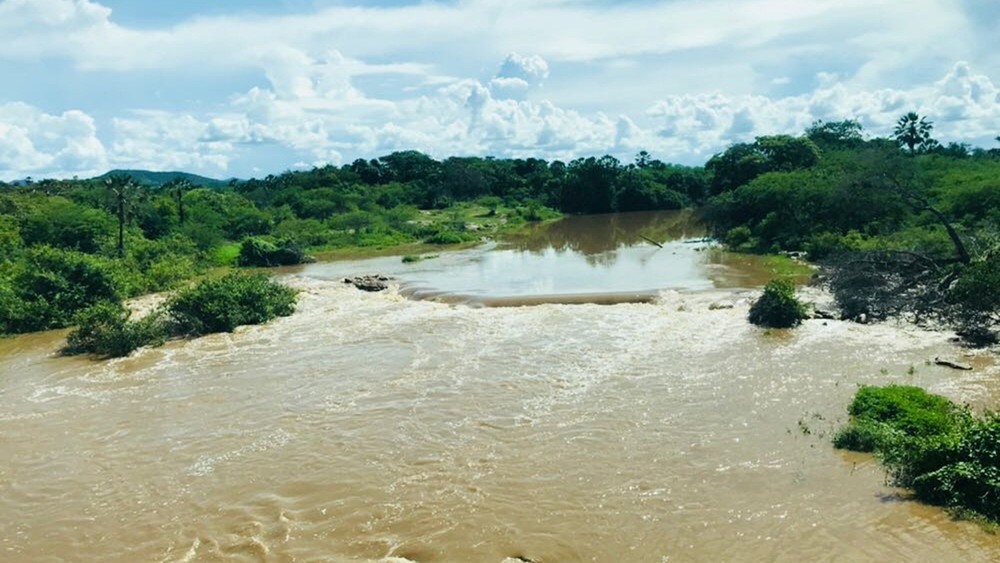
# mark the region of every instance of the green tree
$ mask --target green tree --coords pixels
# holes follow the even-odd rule
[[[821,120],[815,121],[805,132],[807,137],[820,147],[826,149],[853,149],[859,147],[864,141],[864,131],[862,125],[856,120],[851,119],[835,122],[825,122]]]
[[[186,217],[184,205],[184,194],[194,188],[193,184],[187,179],[180,178],[172,181],[164,186],[167,192],[171,194],[175,200],[177,205],[179,222],[182,225],[185,221]]]
[[[113,174],[105,182],[114,200],[115,212],[118,221],[117,254],[120,259],[125,257],[125,229],[129,212],[140,194],[139,186],[132,176],[125,174]]]
[[[933,129],[933,123],[927,120],[926,116],[921,116],[912,111],[905,114],[898,119],[894,131],[893,135],[900,147],[904,147],[908,149],[911,155],[915,155],[918,151],[922,152],[936,142],[931,137],[931,133]]]
[[[619,160],[611,156],[606,155],[600,158],[593,157],[576,159],[569,164],[563,190],[561,204],[563,208],[571,212],[588,213],[607,213],[612,211],[618,182],[622,171]]]
[[[779,171],[792,171],[812,167],[820,162],[820,150],[813,141],[806,137],[794,137],[787,135],[759,136],[754,143],[739,143],[732,146],[724,152],[714,156],[706,163],[705,168],[712,173],[711,191],[713,195],[733,190],[748,183],[764,173]]]

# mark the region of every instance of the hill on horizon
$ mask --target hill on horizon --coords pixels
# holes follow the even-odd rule
[[[191,173],[176,171],[158,171],[127,169],[114,169],[94,178],[100,180],[116,174],[126,174],[131,176],[137,181],[142,184],[157,187],[162,186],[172,181],[179,179],[183,179],[188,181],[195,186],[216,187],[223,187],[228,185],[230,180],[223,180],[206,177]]]

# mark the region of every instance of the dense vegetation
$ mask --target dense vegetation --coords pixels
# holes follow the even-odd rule
[[[807,318],[807,307],[796,298],[794,284],[784,279],[771,280],[765,287],[763,294],[752,305],[749,311],[748,318],[749,322],[755,325],[770,328],[791,328],[797,326]]]
[[[239,326],[265,323],[275,318],[292,314],[296,300],[296,291],[271,280],[262,274],[231,273],[222,278],[205,280],[193,286],[180,290],[162,306],[137,320],[131,320],[131,312],[119,303],[102,301],[78,314],[75,322],[79,326],[68,336],[64,354],[91,354],[103,357],[117,357],[124,356],[143,346],[159,346],[170,337],[197,336],[219,332],[231,332]]]
[[[704,169],[667,165],[642,153],[635,164],[625,165],[611,157],[581,159],[568,163],[532,159],[452,158],[440,162],[413,150],[371,160],[219,185],[195,186],[200,177],[180,174],[110,174],[91,180],[45,180],[0,186],[0,335],[70,326],[81,312],[99,303],[120,304],[123,298],[168,289],[218,266],[274,266],[307,262],[308,253],[355,248],[383,248],[417,243],[454,244],[474,242],[499,230],[559,216],[554,209],[586,213],[676,208],[703,202],[709,179]],[[104,308],[101,319],[109,323],[111,309]]]
[[[167,305],[167,312],[179,332],[189,335],[201,335],[219,332],[231,332],[238,326],[264,323],[274,318],[293,314],[297,294],[292,289],[272,281],[263,274],[249,274],[232,273],[222,278],[205,281],[179,292],[170,299]]]
[[[45,180],[0,186],[0,334],[70,326],[76,315],[99,302],[120,303],[123,298],[170,288],[218,266],[270,266],[306,262],[310,253],[429,244],[473,243],[500,230],[566,213],[593,213],[698,207],[719,237],[732,248],[749,252],[801,251],[830,265],[828,280],[845,317],[877,320],[895,315],[947,322],[971,340],[990,343],[1000,318],[1000,301],[995,290],[1000,271],[1000,150],[975,149],[961,144],[940,145],[932,138],[933,124],[917,114],[902,115],[892,139],[869,138],[857,122],[816,123],[801,136],[773,135],[734,145],[709,160],[703,168],[665,164],[643,151],[629,165],[609,156],[560,161],[456,157],[439,161],[416,151],[397,152],[380,158],[223,184],[195,185],[201,178],[179,174],[111,174],[91,180]]]
[[[915,387],[890,385],[886,387],[861,387],[848,409],[853,419],[834,437],[836,447],[866,452],[874,452],[887,467],[896,484],[913,490],[917,498],[926,502],[976,514],[1000,523],[1000,439],[1000,416],[991,413],[977,418],[965,408]]]
[[[704,213],[716,234],[730,247],[747,252],[807,252],[810,259],[827,265],[828,280],[844,318],[875,320],[901,315],[920,322],[942,322],[955,328],[971,342],[985,344],[994,343],[996,326],[1000,321],[1000,298],[996,283],[1000,276],[1000,150],[973,149],[965,144],[941,145],[931,138],[932,123],[914,113],[902,116],[892,139],[867,139],[860,125],[851,121],[813,124],[802,137],[760,137],[752,143],[741,143],[712,158],[705,167],[713,174]]]

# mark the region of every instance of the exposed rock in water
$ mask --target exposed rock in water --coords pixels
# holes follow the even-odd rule
[[[837,316],[830,311],[823,309],[814,309],[812,316],[813,319],[836,320]]]
[[[715,310],[734,309],[734,303],[720,302],[712,302],[708,307],[709,310]]]
[[[379,292],[388,289],[388,282],[392,279],[382,275],[364,275],[345,278],[343,282],[347,284],[351,284],[360,290],[370,292]]]
[[[942,359],[935,357],[934,362],[935,364],[959,370],[970,371],[974,368],[970,365],[956,362],[950,360]]]

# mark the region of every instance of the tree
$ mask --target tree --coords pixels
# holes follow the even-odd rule
[[[128,216],[128,211],[138,194],[138,186],[133,177],[126,174],[114,174],[107,178],[105,182],[114,199],[117,219],[118,219],[117,253],[119,258],[124,258],[125,252],[124,231]]]
[[[182,224],[185,222],[185,212],[183,200],[184,193],[194,188],[191,182],[185,179],[178,179],[172,181],[165,186],[176,200],[178,209],[179,223]]]
[[[843,149],[851,149],[859,147],[864,141],[862,124],[855,120],[847,120],[836,122],[825,122],[817,119],[805,132],[807,137],[822,148]]]
[[[753,144],[743,143],[735,144],[724,152],[714,156],[706,163],[705,168],[713,173],[711,189],[713,195],[736,189],[750,182],[764,173],[778,171],[791,171],[813,167],[820,162],[820,150],[813,141],[806,137],[794,137],[786,135],[757,137]]]
[[[612,211],[618,182],[622,169],[619,160],[609,155],[598,158],[593,157],[576,159],[568,165],[566,178],[564,182],[561,202],[563,209],[573,212],[586,213],[607,213]]]
[[[916,155],[918,151],[923,152],[932,145],[938,144],[930,136],[933,129],[933,123],[927,120],[926,116],[921,116],[914,112],[909,112],[899,118],[895,127],[893,135],[900,147],[906,147],[909,151],[911,155]]]

